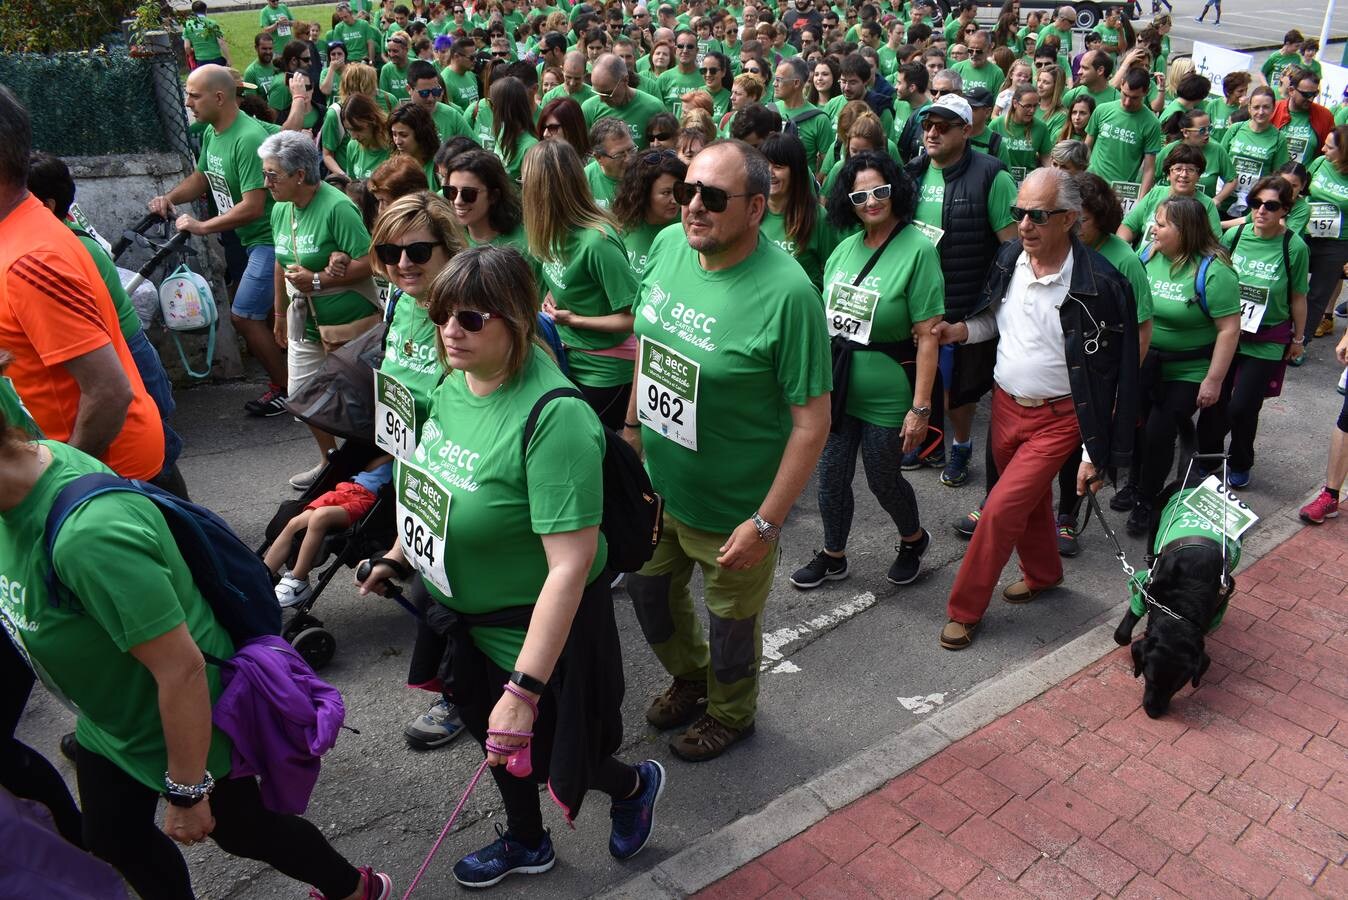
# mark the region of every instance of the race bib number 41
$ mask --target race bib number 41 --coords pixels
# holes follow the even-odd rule
[[[826,313],[829,332],[831,337],[840,335],[852,341],[865,345],[869,345],[873,318],[879,298],[878,291],[864,289],[836,281],[830,288]]]
[[[1239,298],[1241,306],[1241,330],[1248,333],[1257,332],[1261,326],[1267,307],[1269,289],[1263,286],[1249,285],[1242,283],[1239,287]]]
[[[377,446],[399,459],[406,460],[411,459],[418,433],[414,400],[409,390],[397,378],[375,369],[374,379],[376,426],[375,438]]]
[[[447,597],[453,596],[444,565],[444,551],[451,494],[423,470],[403,459],[397,462],[397,501],[396,518],[400,545],[408,561],[430,582]]]
[[[638,397],[637,407],[638,421],[659,434],[693,451],[697,450],[696,412],[698,396],[699,364],[655,341],[641,337],[637,385]]]

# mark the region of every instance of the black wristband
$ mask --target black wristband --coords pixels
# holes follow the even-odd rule
[[[639,423],[628,422],[624,422],[624,427],[631,429],[638,429],[641,427]]]
[[[546,692],[547,684],[519,670],[515,670],[510,675],[508,680],[523,689],[532,693],[540,695]]]

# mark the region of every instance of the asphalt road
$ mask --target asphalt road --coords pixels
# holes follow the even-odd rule
[[[615,597],[627,675],[625,759],[658,758],[670,775],[652,845],[626,866],[606,854],[607,818],[603,796],[592,795],[573,833],[545,797],[545,815],[556,840],[560,863],[546,878],[509,880],[494,892],[506,898],[542,891],[559,898],[586,896],[659,861],[709,831],[719,828],[968,690],[1118,615],[1125,595],[1122,573],[1095,526],[1083,538],[1085,553],[1067,563],[1068,589],[1021,609],[994,600],[975,646],[957,655],[939,649],[935,638],[945,619],[945,599],[965,545],[949,530],[952,521],[979,501],[983,475],[980,461],[968,487],[942,488],[932,470],[914,473],[925,524],[935,536],[919,582],[901,589],[884,581],[896,536],[859,477],[857,517],[850,552],[855,575],[807,594],[790,587],[785,578],[822,543],[813,487],[808,489],[784,534],[781,559],[764,629],[768,648],[757,735],[717,761],[695,766],[675,760],[641,714],[667,679],[643,642],[624,594]],[[403,686],[413,621],[390,601],[358,598],[344,572],[325,593],[315,609],[338,639],[337,657],[324,673],[348,698],[348,722],[362,733],[344,735],[326,762],[309,815],[354,862],[386,868],[405,887],[482,756],[466,739],[434,753],[416,753],[403,746],[403,722],[426,707],[427,696]],[[195,498],[219,511],[249,542],[255,542],[280,501],[292,495],[285,478],[309,466],[316,450],[306,431],[289,419],[254,420],[241,415],[241,403],[258,392],[257,384],[231,384],[181,392],[178,424],[189,442],[182,466]],[[1286,395],[1266,404],[1249,502],[1264,518],[1292,516],[1323,475],[1328,432],[1339,405],[1330,339],[1312,344],[1310,365],[1293,371]],[[256,863],[234,860],[208,845],[187,850],[198,891],[203,898],[297,897],[297,885]],[[437,898],[456,891],[448,870],[456,858],[488,842],[501,807],[489,783],[470,799],[461,823],[446,842],[418,895]],[[70,770],[56,752],[57,740],[72,725],[66,711],[39,689],[20,728],[20,737],[56,760],[73,784]],[[1141,541],[1128,541],[1130,557],[1140,559]],[[1003,581],[1019,577],[1013,562]]]

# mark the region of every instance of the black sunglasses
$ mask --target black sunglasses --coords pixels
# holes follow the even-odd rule
[[[698,46],[696,43],[679,43],[675,45],[677,50],[696,50]]]
[[[719,68],[709,67],[704,67],[699,69],[699,72],[703,75],[719,75],[721,71]]]
[[[673,133],[660,132],[662,133],[653,133],[649,136],[651,141],[655,141],[662,142],[670,140],[673,136]]]
[[[1250,200],[1249,205],[1251,210],[1265,209],[1270,212],[1275,213],[1283,210],[1284,206],[1280,200]]]
[[[1051,216],[1066,212],[1066,209],[1054,209],[1050,210],[1040,209],[1026,209],[1014,205],[1009,208],[1015,222],[1020,223],[1027,215],[1033,224],[1042,226],[1048,222]]]
[[[749,197],[751,193],[730,193],[720,188],[705,185],[700,181],[695,183],[679,182],[673,186],[673,197],[680,206],[686,206],[690,204],[694,196],[700,193],[704,207],[710,212],[717,213],[724,212],[727,207],[729,199],[737,197]]]
[[[480,193],[480,189],[472,187],[467,187],[459,188],[449,184],[442,186],[442,195],[451,203],[460,197],[465,204],[473,204],[478,200]]]
[[[420,265],[426,263],[431,257],[439,244],[435,242],[415,242],[405,245],[388,243],[375,245],[374,249],[376,256],[381,263],[387,266],[397,265],[400,261],[404,252],[412,263]]]
[[[472,310],[457,310],[452,312],[442,311],[431,311],[428,317],[437,328],[443,328],[452,316],[464,331],[471,333],[481,332],[488,320],[495,318],[504,318],[498,314],[489,313]]]
[[[432,88],[424,89],[419,89],[415,92],[424,99],[433,97],[437,98],[443,95],[443,89],[437,86]]]

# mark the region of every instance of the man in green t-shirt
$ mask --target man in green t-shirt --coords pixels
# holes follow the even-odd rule
[[[704,88],[706,83],[698,70],[697,59],[698,43],[695,33],[682,29],[675,34],[675,65],[659,75],[657,93],[667,110],[677,118],[681,117],[682,103],[683,93]]]
[[[473,70],[475,47],[471,40],[455,41],[451,48],[449,63],[440,73],[448,92],[446,102],[458,108],[461,113],[466,113],[479,98],[479,85],[477,77]]]
[[[596,204],[603,209],[608,209],[616,193],[619,182],[637,151],[630,129],[621,120],[611,117],[604,117],[595,122],[590,131],[590,135],[593,157],[585,168],[585,176]]]
[[[1280,97],[1280,85],[1283,72],[1287,67],[1300,65],[1299,47],[1305,40],[1303,35],[1296,29],[1291,29],[1284,35],[1282,47],[1266,59],[1260,70],[1267,84],[1274,92],[1276,97]]]
[[[390,35],[386,42],[386,52],[387,60],[381,68],[379,76],[379,88],[400,100],[409,99],[407,88],[409,38],[405,32],[399,31]]]
[[[1149,73],[1140,69],[1131,69],[1125,74],[1119,100],[1099,106],[1088,122],[1086,144],[1092,150],[1088,169],[1108,181],[1119,196],[1126,212],[1153,187],[1155,156],[1163,147],[1159,120],[1144,104],[1151,79]]]
[[[1119,99],[1119,90],[1110,84],[1110,78],[1114,69],[1114,64],[1109,54],[1099,50],[1093,50],[1082,56],[1079,71],[1077,85],[1064,93],[1061,99],[1063,109],[1070,111],[1072,105],[1078,97],[1085,95],[1091,97],[1095,102],[1097,108],[1102,104]]]
[[[291,38],[294,18],[287,6],[277,0],[266,0],[266,4],[259,10],[259,26],[263,33],[270,35],[274,40],[276,52],[282,52]]]
[[[551,90],[543,97],[540,108],[555,99],[562,97],[568,97],[582,105],[595,94],[591,85],[586,81],[588,60],[582,51],[571,51],[565,55],[562,70],[562,84]]]
[[[473,137],[475,132],[462,114],[453,106],[442,102],[443,92],[433,64],[424,60],[415,60],[408,64],[405,88],[410,97],[412,103],[425,109],[431,116],[441,143],[457,136]]]
[[[1037,45],[1042,47],[1046,38],[1050,36],[1056,37],[1059,41],[1059,54],[1070,59],[1073,48],[1073,37],[1072,30],[1076,22],[1076,12],[1072,6],[1060,6],[1057,11],[1054,20],[1043,26],[1038,33]]]
[[[1290,85],[1285,99],[1275,106],[1274,121],[1286,141],[1289,159],[1307,166],[1318,157],[1323,139],[1334,127],[1332,114],[1325,108],[1314,102],[1320,91],[1320,78],[1311,71],[1300,68],[1286,70],[1296,82]]]
[[[818,170],[824,152],[831,144],[835,136],[827,113],[805,99],[804,91],[809,75],[809,67],[799,56],[781,60],[776,68],[773,80],[777,109],[784,119],[790,119],[795,122],[798,135],[806,150],[806,159],[812,173]]]
[[[651,560],[627,582],[642,631],[674,683],[647,709],[647,720],[661,729],[693,724],[670,743],[672,752],[689,761],[711,760],[754,731],[764,608],[775,572],[778,533],[817,463],[828,433],[831,372],[827,331],[820,297],[799,265],[760,233],[769,187],[769,168],[763,156],[740,142],[713,143],[695,157],[674,196],[684,205],[682,231],[671,227],[656,236],[636,306],[637,366],[623,437],[643,450],[654,487],[666,498],[664,535]],[[689,583],[695,567],[701,568],[711,641],[700,625]]]
[[[1005,75],[997,64],[991,61],[988,56],[990,41],[988,34],[980,29],[967,38],[967,46],[970,54],[968,59],[956,63],[950,68],[961,75],[965,92],[978,85],[985,87],[994,98],[1001,89]]]
[[[219,23],[206,15],[208,7],[204,0],[194,0],[192,7],[192,16],[183,22],[183,37],[191,45],[194,68],[208,64],[230,65],[229,58],[229,50]]]
[[[649,142],[647,126],[651,118],[665,111],[660,101],[651,95],[631,88],[627,80],[627,66],[616,54],[606,53],[596,60],[591,79],[595,94],[581,105],[587,127],[593,127],[597,120],[607,117],[618,118],[625,122],[631,131],[633,140],[639,149],[645,148]]]
[[[326,61],[327,43],[340,40],[347,48],[348,62],[377,62],[380,47],[377,32],[367,21],[357,19],[346,2],[340,2],[336,5],[334,13],[339,20],[325,36],[320,46],[320,50]]]
[[[1116,60],[1126,40],[1121,21],[1121,9],[1117,5],[1104,8],[1102,21],[1091,30],[1101,36],[1101,49]]]
[[[209,194],[217,214],[202,221],[186,213],[176,217],[176,230],[203,236],[233,230],[247,253],[247,268],[239,275],[231,308],[231,321],[237,333],[243,336],[250,353],[263,365],[271,382],[265,394],[244,405],[252,415],[271,416],[283,414],[287,374],[285,352],[277,345],[270,322],[275,300],[275,256],[269,216],[273,201],[264,181],[258,150],[269,134],[255,119],[240,114],[234,77],[227,68],[212,65],[199,68],[189,75],[185,88],[186,102],[198,121],[207,123],[197,170],[165,194],[149,200],[149,211],[168,218],[174,215],[176,205],[189,203]]]
[[[244,81],[257,87],[244,91],[266,98],[266,86],[271,84],[278,72],[274,62],[274,43],[272,37],[259,31],[254,40],[256,60],[248,65],[243,74]]]

